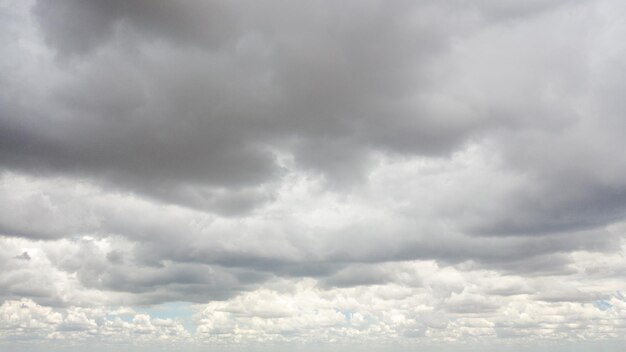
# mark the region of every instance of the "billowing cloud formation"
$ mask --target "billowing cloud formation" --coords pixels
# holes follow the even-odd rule
[[[610,340],[624,335],[623,254],[626,213],[626,165],[620,152],[626,148],[623,93],[626,25],[620,20],[626,6],[617,0],[581,1],[344,1],[125,1],[65,0],[52,2],[3,0],[0,4],[0,300],[0,335],[3,343],[25,339],[41,343],[71,339],[104,343],[191,341],[189,347],[238,343],[252,348],[256,343],[501,343],[522,348],[542,339],[559,341]],[[192,311],[188,317],[157,317],[139,308],[186,301]],[[137,310],[120,318],[112,313],[124,307]]]

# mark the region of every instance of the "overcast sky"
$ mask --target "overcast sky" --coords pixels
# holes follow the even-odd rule
[[[622,351],[626,329],[626,5],[623,0],[272,0],[268,1],[150,0],[0,0],[0,349],[8,351],[162,351],[510,351]]]

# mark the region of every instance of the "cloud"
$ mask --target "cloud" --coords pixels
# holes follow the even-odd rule
[[[175,7],[162,2],[113,2],[104,6],[96,2],[66,2],[53,8],[41,2],[35,6],[33,20],[40,24],[40,32],[23,34],[43,48],[38,54],[49,65],[48,91],[27,106],[8,103],[1,122],[5,132],[1,158],[8,167],[30,172],[63,173],[87,177],[162,200],[223,213],[242,213],[270,200],[273,183],[282,175],[275,153],[293,154],[301,167],[319,170],[335,181],[361,177],[371,153],[378,150],[424,154],[443,154],[462,143],[474,126],[482,120],[457,116],[461,111],[442,111],[421,95],[420,81],[428,87],[428,68],[418,64],[443,51],[454,33],[434,19],[447,20],[441,9],[428,3],[407,10],[397,7],[383,8],[377,1],[360,5],[361,20],[343,21],[350,9],[340,9],[333,15],[318,7],[283,4],[291,15],[278,20],[268,11],[251,12],[255,6],[236,8],[243,23],[232,34],[222,35],[221,27],[229,27],[228,15],[220,15],[220,8],[238,6],[219,2],[188,1]],[[27,92],[41,79],[37,68],[31,66],[7,79],[21,82]],[[226,44],[217,47],[201,45],[212,35],[220,37]],[[52,59],[55,55],[77,55],[71,63]],[[284,31],[295,23],[301,24],[301,31]],[[202,46],[179,46],[181,41],[189,40]],[[320,25],[334,27],[333,33],[318,30]],[[119,23],[119,35],[111,35],[115,23]],[[209,12],[219,20],[201,17]],[[143,33],[160,39],[155,41],[144,37]],[[34,53],[17,52],[17,57]],[[433,16],[421,14],[422,8]],[[169,26],[167,22],[186,24]]]
[[[24,339],[49,340],[175,342],[190,338],[194,347],[227,343],[391,343],[515,341],[517,347],[536,339],[611,339],[623,333],[623,259],[626,206],[624,148],[624,45],[623,4],[617,1],[422,1],[390,3],[374,0],[337,2],[169,1],[6,1],[0,3],[0,226],[0,340]],[[195,331],[173,317],[150,316],[147,306],[193,301]]]
[[[31,258],[27,251],[24,251],[21,255],[15,256],[14,259],[23,260],[31,260]]]
[[[19,339],[26,342],[36,342],[42,340],[59,341],[68,340],[83,344],[96,341],[101,338],[107,338],[110,342],[123,343],[149,341],[165,339],[170,342],[181,341],[189,337],[189,333],[184,329],[180,322],[169,319],[152,318],[145,314],[135,314],[130,321],[125,321],[117,317],[111,316],[100,309],[91,309],[72,307],[60,312],[38,305],[29,299],[5,301],[0,307],[0,325],[3,329],[2,337]]]

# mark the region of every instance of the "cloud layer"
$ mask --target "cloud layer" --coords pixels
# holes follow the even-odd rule
[[[129,1],[66,0],[53,2],[0,0],[0,297],[0,341],[16,349],[21,340],[68,347],[65,340],[128,344],[135,340],[148,344],[190,342],[188,349],[237,344],[249,349],[271,343],[320,344],[437,344],[494,343],[525,348],[538,341],[617,341],[624,328],[623,261],[626,182],[624,101],[625,7],[619,0],[579,1],[337,1]],[[183,301],[192,313],[162,318],[144,310]]]

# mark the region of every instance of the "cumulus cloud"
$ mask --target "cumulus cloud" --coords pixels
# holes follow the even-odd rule
[[[55,311],[48,307],[41,306],[28,299],[5,301],[0,308],[0,324],[3,338],[14,338],[26,341],[35,342],[39,340],[48,340],[52,341],[67,340],[75,342],[92,342],[96,338],[105,338],[114,343],[125,343],[165,339],[171,343],[189,338],[189,334],[178,320],[153,318],[145,314],[134,314],[131,319],[123,320],[119,317],[112,316],[102,309],[95,309],[71,307],[60,311]]]

